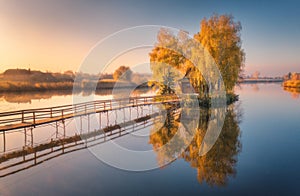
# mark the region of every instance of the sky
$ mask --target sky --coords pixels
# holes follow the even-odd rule
[[[200,21],[205,17],[209,18],[213,13],[222,14],[232,14],[236,21],[240,21],[242,25],[242,46],[246,54],[245,71],[248,75],[258,70],[263,76],[280,76],[289,72],[300,72],[300,4],[297,0],[271,1],[207,0],[188,1],[156,0],[149,1],[137,0],[109,0],[105,1],[85,0],[0,0],[0,72],[10,68],[29,68],[35,70],[62,72],[68,70],[77,71],[86,57],[98,42],[108,36],[123,29],[141,25],[162,25],[185,30],[192,35],[199,32]],[[124,57],[124,63],[117,59],[116,62],[129,66],[132,62]],[[141,64],[150,59],[144,51],[144,57],[139,59]],[[137,52],[136,56],[142,56],[141,52]]]

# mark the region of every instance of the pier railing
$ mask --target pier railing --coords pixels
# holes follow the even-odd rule
[[[21,128],[39,125],[53,122],[77,116],[108,111],[115,110],[128,107],[133,107],[147,105],[151,105],[165,103],[170,103],[179,102],[179,98],[176,96],[147,96],[145,97],[135,97],[115,99],[93,101],[82,103],[65,105],[61,106],[42,108],[22,110],[17,111],[5,112],[0,113],[0,132],[5,131]]]

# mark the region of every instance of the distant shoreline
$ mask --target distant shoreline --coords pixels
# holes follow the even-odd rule
[[[281,77],[280,79],[278,78],[279,79],[272,78],[264,79],[266,78],[262,78],[260,79],[244,79],[239,81],[239,83],[281,83],[284,81]]]

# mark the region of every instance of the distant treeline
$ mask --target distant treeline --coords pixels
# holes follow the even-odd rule
[[[56,73],[37,71],[33,71],[29,69],[8,69],[0,75],[0,92],[14,92],[33,91],[56,90],[72,90],[73,88],[78,90],[89,89],[111,89],[115,87],[116,82],[113,78],[112,74],[98,74],[93,75],[84,73],[73,73],[72,71],[68,71],[63,73]],[[125,87],[134,86],[142,81],[136,81],[142,78],[146,81],[145,77],[140,76],[136,74],[135,81],[126,81],[118,82],[118,87],[121,88]]]

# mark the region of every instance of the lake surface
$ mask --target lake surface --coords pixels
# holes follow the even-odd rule
[[[236,88],[236,93],[240,95],[240,100],[227,108],[227,113],[222,130],[215,144],[207,154],[203,156],[198,155],[201,142],[208,126],[209,116],[213,111],[201,111],[198,128],[193,140],[183,153],[178,155],[177,159],[166,165],[157,169],[141,172],[126,171],[110,166],[97,158],[91,151],[85,148],[49,158],[38,164],[32,166],[33,160],[7,169],[4,167],[23,160],[23,157],[11,159],[1,163],[0,176],[0,195],[26,195],[30,194],[51,195],[81,195],[85,194],[96,195],[300,195],[300,151],[300,125],[299,121],[300,111],[300,99],[297,93],[292,94],[283,90],[280,84],[244,84]],[[113,140],[118,144],[134,150],[153,150],[153,154],[158,166],[164,161],[175,159],[174,154],[170,153],[160,154],[156,149],[170,140],[178,129],[180,123],[176,120],[178,113],[182,115],[183,111],[177,110],[168,112],[162,118],[158,117],[147,120],[137,126],[141,129],[134,133],[118,137]],[[54,95],[49,94],[37,95],[2,95],[0,102],[1,111],[68,104],[72,103],[72,96],[68,94],[60,94]],[[0,153],[3,155],[23,148],[24,143],[28,143],[29,139],[24,141],[24,131],[16,131],[6,134],[6,148],[4,153],[2,135],[0,135]],[[50,142],[60,137],[63,133],[61,125],[57,134],[54,127],[49,125],[34,129],[34,145]],[[66,138],[76,134],[76,124],[75,120],[68,120],[66,124]],[[105,99],[113,97],[108,93],[104,95],[94,95],[98,99]],[[125,120],[111,114],[110,121],[120,121]],[[91,130],[97,129],[98,124],[92,119]],[[109,150],[105,143],[97,145],[104,149]],[[143,108],[149,112],[158,108]],[[46,156],[52,157],[53,152]],[[102,120],[107,120],[103,115]]]

